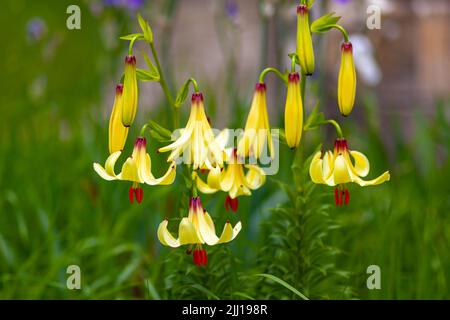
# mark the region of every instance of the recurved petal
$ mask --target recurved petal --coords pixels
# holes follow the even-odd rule
[[[222,178],[223,172],[222,168],[221,168],[217,165],[211,169],[210,170],[207,178],[207,182],[210,187],[216,189],[220,189],[220,182]]]
[[[319,151],[313,156],[313,158],[310,165],[309,171],[311,179],[314,183],[321,184],[325,183],[323,175],[323,161],[321,157],[323,152]]]
[[[362,178],[356,177],[353,181],[363,187],[366,186],[368,186],[377,185],[390,180],[390,175],[389,171],[387,171],[383,173],[383,174],[376,178],[371,180],[366,181],[361,179]]]
[[[173,247],[175,248],[180,246],[180,242],[179,240],[174,238],[170,233],[167,228],[168,222],[168,220],[163,220],[160,224],[157,231],[157,235],[159,240],[163,245]]]
[[[176,175],[176,164],[175,162],[171,162],[169,167],[165,174],[161,177],[159,178],[155,178],[151,172],[149,168],[150,168],[150,157],[147,153],[146,157],[146,161],[147,165],[143,168],[141,168],[141,175],[145,183],[149,185],[169,185],[173,183],[175,179]]]
[[[183,218],[180,223],[179,228],[179,241],[181,245],[187,244],[191,244],[204,243],[198,236],[197,232],[194,226],[191,221],[190,222],[188,218]]]
[[[222,233],[217,244],[222,243],[224,243],[232,241],[237,235],[240,231],[242,227],[241,222],[239,222],[235,225],[234,229],[228,221],[225,225]]]
[[[117,177],[114,171],[114,166],[121,154],[121,150],[116,152],[112,153],[107,159],[105,163],[105,168],[103,168],[100,164],[96,163],[93,164],[93,167],[96,172],[104,179],[109,181],[117,179]]]
[[[367,157],[363,154],[361,152],[355,151],[350,151],[350,153],[354,160],[354,165],[352,168],[355,174],[361,177],[365,177],[369,173],[370,167],[369,161]]]
[[[255,165],[248,165],[244,166],[249,170],[245,176],[245,180],[247,187],[254,190],[259,188],[259,187],[265,183],[266,177],[263,169]]]
[[[211,194],[217,192],[219,189],[212,188],[211,186],[206,183],[196,174],[196,181],[198,190],[203,193],[206,194]]]

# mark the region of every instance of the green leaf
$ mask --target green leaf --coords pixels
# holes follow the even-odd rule
[[[136,40],[142,40],[144,39],[144,35],[140,33],[132,33],[134,34],[130,34],[125,36],[121,36],[120,39],[125,40],[131,41],[132,40],[136,37],[137,37]]]
[[[305,131],[311,130],[316,128],[320,125],[325,121],[325,115],[321,112],[318,111],[319,103],[317,102],[311,113],[308,117],[305,123],[304,128]]]
[[[160,125],[154,121],[153,120],[149,120],[148,124],[152,130],[153,131],[157,132],[158,134],[166,140],[171,140],[172,132],[169,130]]]
[[[159,81],[159,76],[154,74],[147,70],[137,68],[136,73],[138,79],[145,82],[152,81]]]
[[[153,43],[153,33],[151,28],[148,23],[144,20],[140,14],[138,14],[138,21],[142,30],[144,34],[144,39],[149,43]]]
[[[158,70],[146,53],[142,51],[141,54],[143,55],[144,59],[146,62],[149,68],[149,72],[153,74],[154,76],[158,78],[158,82],[160,78],[160,76]]]
[[[180,107],[181,105],[186,99],[188,95],[189,89],[189,84],[191,80],[189,78],[183,85],[178,92],[176,98],[175,103],[175,107]]]
[[[190,286],[204,293],[208,296],[216,300],[220,300],[219,297],[212,292],[210,290],[199,284],[195,284]]]
[[[276,282],[280,284],[304,300],[309,300],[308,298],[299,291],[283,280],[273,275],[269,274],[257,274],[256,276],[264,277],[271,280]]]
[[[313,5],[315,1],[316,0],[307,0],[307,4],[308,8],[311,8]]]
[[[338,16],[334,16],[335,13],[329,13],[315,20],[311,25],[311,32],[316,33],[321,33],[329,31],[340,19],[342,17]]]

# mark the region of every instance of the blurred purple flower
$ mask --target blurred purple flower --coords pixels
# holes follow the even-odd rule
[[[333,1],[339,4],[346,4],[351,0],[335,0]]]
[[[229,17],[233,19],[238,15],[239,9],[239,8],[236,2],[232,0],[227,0],[225,6],[226,12]]]
[[[32,43],[38,42],[39,41],[44,37],[47,32],[47,27],[45,22],[42,18],[36,17],[29,20],[26,27],[27,35],[28,40]]]
[[[142,7],[145,1],[143,0],[103,0],[104,5],[106,6],[120,8],[124,8],[131,11],[135,11]]]

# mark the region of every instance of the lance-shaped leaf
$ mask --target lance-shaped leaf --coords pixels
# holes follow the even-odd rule
[[[323,113],[318,111],[319,103],[316,103],[316,104],[311,113],[308,117],[305,123],[304,128],[305,131],[315,129],[325,121],[325,117]]]
[[[159,76],[154,74],[147,70],[141,69],[138,68],[136,71],[137,79],[141,80],[139,81],[150,82],[155,81],[159,81]]]
[[[166,140],[169,141],[171,140],[171,135],[172,135],[171,131],[165,128],[154,121],[153,120],[149,120],[148,124],[152,131],[156,132],[162,137]]]
[[[151,28],[148,23],[144,20],[140,14],[138,14],[138,21],[142,30],[143,31],[145,40],[149,43],[153,43],[153,33]]]
[[[189,89],[189,84],[191,81],[189,78],[183,85],[178,92],[176,98],[175,103],[175,107],[180,107],[180,106],[186,99],[188,95]]]
[[[311,25],[311,32],[316,33],[321,33],[329,31],[340,19],[342,17],[333,15],[336,13],[329,13],[315,20]]]
[[[149,68],[149,71],[156,79],[157,77],[159,82],[160,76],[158,70],[146,53],[142,51],[141,53]]]
[[[120,37],[121,40],[125,40],[130,41],[134,39],[135,37],[137,41],[138,40],[142,40],[144,39],[144,35],[140,33],[132,33],[134,34],[130,34],[123,36]]]

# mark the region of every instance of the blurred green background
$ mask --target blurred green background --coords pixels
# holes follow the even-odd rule
[[[92,162],[103,163],[107,156],[108,122],[115,84],[120,78],[128,44],[117,37],[139,31],[135,16],[139,11],[153,26],[156,45],[173,94],[188,76],[196,76],[205,94],[208,113],[216,127],[243,127],[254,85],[262,66],[289,67],[287,53],[295,49],[295,1],[144,1],[132,0],[78,1],[81,11],[81,30],[66,29],[66,8],[75,1],[41,1],[19,0],[5,2],[0,13],[0,32],[2,41],[0,115],[0,299],[9,299],[297,299],[301,297],[285,283],[312,299],[450,299],[450,282],[450,196],[450,129],[448,81],[450,43],[448,21],[448,11],[411,7],[409,1],[392,1],[383,11],[382,30],[367,30],[365,25],[367,1],[316,1],[314,16],[334,10],[343,16],[342,23],[366,50],[359,55],[373,59],[356,62],[359,78],[356,108],[347,120],[338,116],[335,100],[340,34],[315,36],[318,72],[308,84],[306,114],[318,100],[323,113],[340,121],[351,148],[365,153],[371,161],[371,177],[390,169],[391,181],[380,186],[364,188],[351,186],[352,199],[348,207],[334,208],[332,188],[311,185],[307,174],[308,158],[321,142],[325,149],[331,149],[334,137],[331,127],[305,133],[295,166],[293,152],[281,145],[280,171],[250,197],[241,197],[237,215],[224,211],[224,194],[202,197],[219,230],[225,220],[242,221],[243,230],[231,244],[208,248],[208,267],[197,269],[183,249],[162,248],[155,235],[162,218],[186,215],[188,195],[180,175],[170,187],[144,187],[144,203],[130,206],[127,195],[129,183],[103,181],[92,169]],[[140,84],[140,99],[137,124],[131,129],[125,153],[129,152],[140,127],[149,118],[170,126],[168,107],[157,83]],[[285,91],[275,77],[268,79],[271,126],[282,127]],[[66,268],[73,264],[81,267],[82,290],[68,290]],[[381,290],[369,290],[366,285],[368,265],[381,266]],[[149,142],[156,177],[164,171],[164,157],[155,154],[156,141]],[[416,44],[428,41],[426,56]],[[182,123],[187,119],[188,106],[182,106]],[[149,50],[140,43],[135,50],[139,60],[139,50]]]

